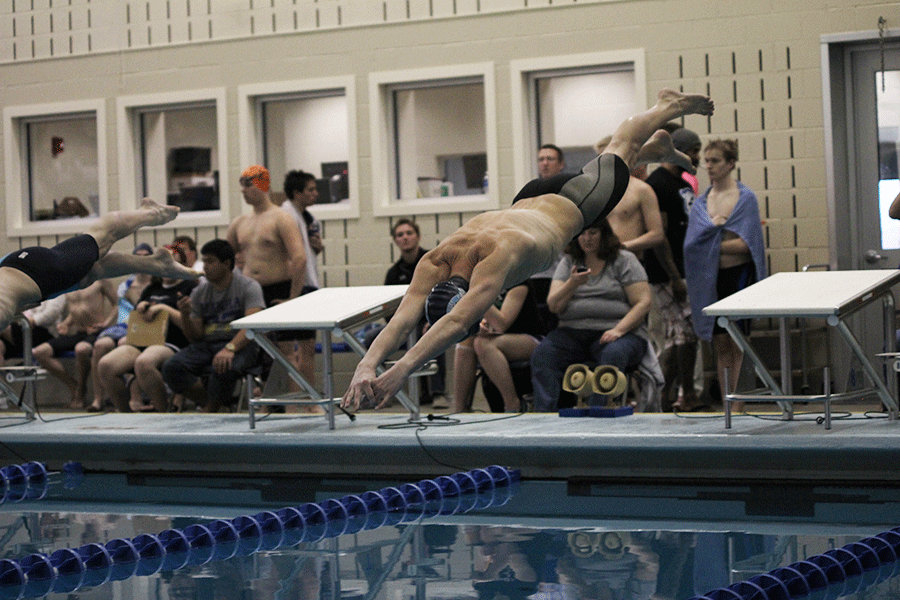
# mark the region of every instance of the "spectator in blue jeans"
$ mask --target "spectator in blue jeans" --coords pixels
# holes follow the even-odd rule
[[[544,338],[531,355],[531,363],[535,410],[539,412],[558,411],[563,376],[569,364],[590,362],[599,365],[613,365],[623,372],[639,365],[647,349],[648,337],[645,320],[651,304],[651,293],[644,269],[634,254],[624,249],[605,219],[600,219],[570,243],[554,275],[548,296],[548,306],[559,318],[559,326]],[[594,394],[588,401],[592,406],[605,403],[605,397]]]
[[[191,343],[166,360],[162,367],[163,380],[174,393],[184,395],[209,412],[217,412],[222,404],[230,405],[237,380],[257,363],[258,346],[246,337],[245,330],[233,330],[230,325],[232,321],[260,311],[265,307],[260,283],[235,271],[235,252],[226,240],[217,239],[206,243],[201,249],[205,279],[187,296],[182,296],[177,302],[182,324],[181,329]],[[200,376],[209,375],[208,382],[204,388]]]

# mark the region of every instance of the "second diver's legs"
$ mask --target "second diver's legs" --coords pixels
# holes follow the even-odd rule
[[[98,219],[98,221],[85,232],[96,239],[99,249],[99,254],[101,258],[109,251],[115,242],[126,237],[142,227],[162,225],[171,221],[176,217],[179,211],[179,207],[160,204],[149,198],[143,198],[140,209],[124,211],[115,211],[107,213]]]
[[[109,252],[100,258],[80,285],[84,288],[95,280],[114,278],[135,273],[143,273],[166,278],[181,279],[196,279],[200,276],[196,271],[175,261],[173,256],[168,250],[161,248],[150,256],[145,256],[115,252]]]

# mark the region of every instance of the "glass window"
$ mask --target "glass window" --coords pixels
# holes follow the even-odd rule
[[[612,65],[603,67],[591,67],[532,74],[532,87],[536,133],[534,171],[536,172],[536,151],[542,145],[549,142],[563,149],[567,172],[577,171],[597,154],[594,147],[604,136],[611,135],[620,123],[638,111],[636,98],[634,68],[630,65]]]
[[[882,249],[900,249],[900,221],[890,218],[888,213],[892,202],[900,193],[900,142],[900,71],[880,71],[876,74],[876,84],[879,173],[878,191],[879,201],[879,213],[881,217]]]
[[[350,201],[350,176],[349,155],[348,104],[346,95],[343,90],[337,90],[273,97],[258,98],[259,112],[262,120],[263,154],[262,162],[269,170],[274,192],[282,192],[282,183],[287,173],[292,170],[302,170],[316,176],[319,194],[317,205],[348,205]]]
[[[373,210],[377,216],[405,214],[475,211],[496,208],[496,197],[489,185],[491,165],[496,165],[495,109],[492,64],[480,64],[402,72],[375,73],[370,76],[372,98]]]
[[[240,85],[238,89],[238,117],[241,139],[252,140],[251,144],[241,144],[239,161],[242,168],[254,164],[263,164],[269,169],[273,201],[280,202],[283,195],[283,182],[288,171],[301,170],[316,176],[319,193],[317,203],[311,210],[318,219],[343,219],[359,217],[359,204],[355,110],[356,104],[355,79],[352,75],[325,78]]]
[[[62,103],[13,106],[3,108],[7,232],[9,236],[53,235],[76,233],[85,229],[84,219],[92,219],[104,213],[107,207],[106,142],[105,102],[101,100],[84,100]]]
[[[487,161],[485,127],[484,84],[480,80],[471,82],[442,82],[429,86],[409,89],[402,87],[391,89],[395,149],[393,199],[426,198],[482,194],[484,178],[487,171]]]
[[[175,222],[179,227],[223,225],[229,223],[229,178],[221,176],[221,170],[228,167],[225,88],[216,88],[122,97],[117,98],[119,170],[119,188],[122,207],[137,206],[143,196],[180,207],[181,211]]]
[[[511,80],[512,130],[514,159],[513,172],[516,190],[538,175],[538,152],[541,145],[554,144],[564,151],[564,172],[576,172],[596,155],[595,145],[607,135],[611,135],[623,120],[646,108],[646,75],[644,51],[639,48],[613,51],[515,60],[510,62]]]
[[[28,220],[39,221],[95,216],[99,214],[99,180],[96,115],[91,113],[42,118],[22,119],[22,125],[27,146],[27,166],[25,172],[27,192]]]
[[[214,101],[181,106],[144,108],[137,109],[141,154],[140,159],[141,171],[139,175],[141,195],[157,199],[165,199],[166,203],[178,206],[185,212],[218,210],[220,206],[218,141],[217,136],[217,115]]]

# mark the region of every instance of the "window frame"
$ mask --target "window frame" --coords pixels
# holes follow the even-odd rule
[[[73,234],[84,231],[86,226],[108,211],[108,184],[106,103],[104,99],[90,99],[79,101],[11,106],[3,108],[4,132],[6,209],[6,223],[7,235],[12,238],[49,235]],[[92,114],[96,120],[97,136],[97,172],[98,215],[79,219],[69,219],[42,221],[30,221],[30,213],[23,200],[28,199],[27,186],[28,176],[28,143],[24,126],[27,121],[81,116]],[[17,198],[18,202],[10,201]]]
[[[322,78],[238,85],[239,104],[238,109],[239,131],[242,140],[252,140],[251,144],[241,144],[239,154],[240,164],[245,166],[259,164],[265,154],[263,132],[264,125],[261,104],[267,101],[277,101],[281,96],[288,100],[291,94],[313,98],[318,94],[329,95],[342,89],[347,102],[348,135],[348,178],[349,202],[342,204],[317,204],[308,209],[318,220],[330,220],[356,218],[360,216],[359,198],[360,180],[358,154],[358,138],[356,112],[357,104],[355,77],[350,75]],[[281,182],[272,182],[273,189],[280,189]]]
[[[646,73],[646,56],[643,48],[514,60],[510,62],[513,135],[513,170],[515,189],[519,189],[533,178],[537,159],[539,134],[537,109],[534,88],[537,80],[549,76],[556,72],[562,75],[586,74],[595,69],[607,69],[614,66],[631,64],[634,73],[636,101],[640,110],[646,109],[647,88]],[[567,165],[568,169],[577,169],[582,165]]]
[[[415,89],[453,83],[458,80],[462,83],[474,78],[480,78],[484,91],[485,121],[485,137],[488,173],[494,183],[497,178],[498,168],[496,91],[493,62],[485,62],[405,70],[375,72],[369,74],[370,133],[372,174],[372,209],[375,217],[390,216],[469,212],[490,210],[498,208],[497,184],[489,183],[487,194],[425,198],[393,198],[391,181],[397,177],[393,157],[395,153],[392,92],[397,89]]]
[[[138,207],[142,198],[140,173],[143,154],[140,117],[142,113],[152,109],[177,109],[199,104],[213,104],[216,112],[216,129],[219,182],[219,210],[183,212],[173,221],[160,227],[170,229],[186,227],[212,227],[228,225],[231,215],[230,178],[228,151],[226,88],[205,89],[124,96],[117,98],[118,130],[118,143],[120,156],[119,179],[120,205],[125,209]],[[158,202],[165,203],[166,199],[154,198]]]

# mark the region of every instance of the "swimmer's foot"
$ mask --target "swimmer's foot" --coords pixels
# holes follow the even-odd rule
[[[163,205],[149,198],[143,198],[141,202],[141,210],[147,212],[146,220],[146,225],[151,226],[163,225],[175,219],[180,211],[179,207],[170,205]]]
[[[649,163],[653,162],[668,163],[674,164],[679,166],[690,173],[695,173],[694,167],[689,157],[685,154],[675,149],[670,134],[664,130],[658,130],[642,147],[638,155],[637,163]]]
[[[663,107],[667,107],[675,110],[681,115],[685,115],[696,114],[708,116],[713,114],[714,110],[714,103],[712,99],[707,96],[700,94],[686,94],[670,88],[663,88],[658,95],[658,106]]]
[[[190,268],[175,261],[173,255],[166,248],[159,248],[151,258],[156,262],[158,266],[160,276],[176,279],[191,280],[195,280],[200,277],[200,273]]]

